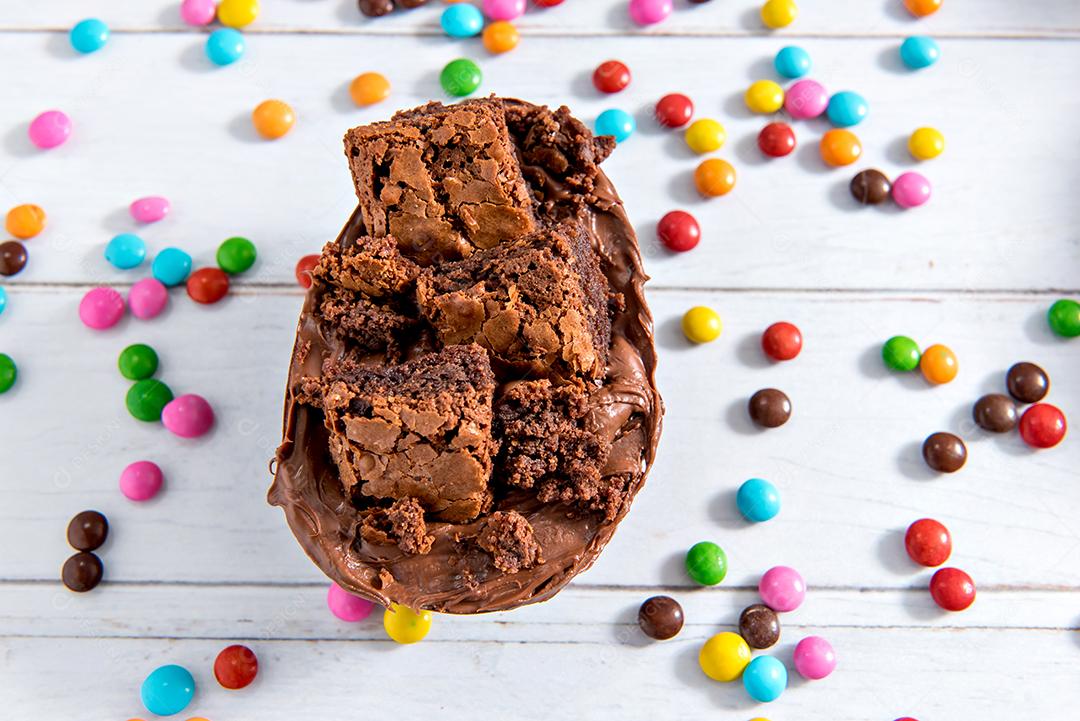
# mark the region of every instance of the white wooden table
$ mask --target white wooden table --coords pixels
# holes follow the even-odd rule
[[[949,0],[938,15],[915,23],[894,0],[804,0],[797,24],[772,36],[760,30],[754,0],[677,3],[669,21],[644,31],[629,26],[623,0],[573,0],[521,20],[522,46],[507,56],[489,59],[478,41],[451,41],[437,32],[438,6],[371,22],[359,17],[352,0],[268,0],[248,36],[248,56],[231,68],[211,68],[202,53],[203,34],[182,26],[172,0],[7,2],[0,14],[0,209],[32,201],[49,212],[48,231],[29,242],[30,266],[8,282],[9,308],[0,318],[0,348],[19,363],[20,384],[0,400],[0,706],[12,720],[141,717],[138,684],[159,663],[181,663],[194,671],[200,690],[185,715],[219,720],[441,715],[445,719],[597,718],[960,719],[1068,718],[1080,703],[1080,447],[1075,436],[1054,450],[1032,453],[1014,435],[994,439],[972,427],[969,407],[981,393],[1003,390],[1003,370],[1019,359],[1040,362],[1054,380],[1050,399],[1080,422],[1080,343],[1051,336],[1043,315],[1055,297],[1080,295],[1080,92],[1080,5],[1073,0]],[[266,505],[267,461],[278,441],[282,387],[301,294],[291,277],[294,262],[334,236],[355,203],[339,141],[345,129],[439,96],[437,69],[458,54],[477,58],[485,71],[484,91],[570,106],[586,120],[613,104],[637,113],[640,130],[606,164],[642,237],[661,350],[659,381],[668,409],[660,458],[632,512],[596,566],[548,604],[481,618],[438,617],[428,641],[410,648],[387,643],[377,616],[355,626],[338,622],[324,608],[326,581],[296,545],[279,511]],[[893,175],[911,166],[903,140],[918,125],[935,125],[947,135],[947,152],[923,168],[935,185],[931,204],[911,212],[856,207],[845,189],[853,171],[824,169],[815,151],[824,123],[799,123],[795,157],[765,163],[753,144],[763,119],[747,115],[740,98],[748,82],[771,74],[771,56],[787,41],[805,46],[828,89],[859,89],[872,105],[870,118],[857,128],[867,161]],[[177,290],[164,317],[93,334],[78,324],[76,302],[92,283],[126,284],[146,273],[113,271],[100,254],[111,235],[131,229],[126,204],[142,194],[166,194],[175,207],[169,220],[141,231],[153,250],[177,244],[206,266],[222,238],[241,233],[257,242],[261,260],[222,304],[199,308]],[[825,682],[794,681],[778,703],[756,708],[738,685],[710,683],[697,669],[696,652],[708,635],[731,628],[763,570],[779,562],[800,568],[811,587],[804,607],[783,617],[784,637],[775,652],[789,665],[793,643],[811,632],[831,638],[841,664]],[[218,411],[211,437],[188,443],[127,417],[115,359],[122,346],[141,340],[162,355],[161,375],[176,391],[203,393]],[[695,196],[689,178],[695,163],[677,134],[659,131],[648,118],[656,97],[678,89],[727,126],[730,140],[720,153],[739,168],[735,193],[706,203]],[[922,515],[945,521],[955,537],[952,564],[969,570],[980,587],[977,603],[964,614],[939,613],[925,590],[930,573],[906,560],[902,529]],[[104,585],[91,594],[71,595],[58,582],[67,519],[83,508],[100,508],[111,520]],[[877,357],[880,342],[896,332],[954,347],[963,368],[956,382],[936,388],[886,372]],[[677,596],[687,610],[688,626],[673,642],[646,644],[633,623],[638,604],[657,591]],[[262,661],[259,679],[243,692],[226,692],[214,683],[209,666],[220,647],[238,640],[253,647]],[[919,441],[935,429],[957,431],[969,440],[970,462],[955,476],[931,477],[918,457]],[[785,504],[776,521],[752,527],[737,518],[733,489],[755,474],[775,481]],[[693,590],[681,569],[681,554],[702,538],[726,548],[732,568],[722,587]],[[656,247],[653,224],[674,206],[695,212],[706,233],[700,248],[675,258]],[[756,433],[742,411],[748,394],[765,385],[786,389],[795,404],[794,420],[776,432]],[[164,467],[167,489],[150,504],[133,505],[116,490],[120,469],[144,457]],[[807,345],[796,362],[771,367],[755,348],[762,328],[783,318],[801,326]],[[300,116],[294,132],[275,144],[256,139],[246,118],[268,96],[288,100]],[[73,139],[55,152],[39,153],[25,139],[28,120],[53,106],[74,117]],[[690,349],[677,330],[683,309],[702,302],[720,310],[727,327],[718,343]],[[937,36],[944,52],[939,65],[915,74],[898,67],[898,42],[915,31]],[[351,106],[346,82],[366,69],[384,72],[395,84],[391,101],[366,111]],[[102,53],[75,58],[65,31],[89,13],[107,20],[114,35]],[[635,82],[621,95],[601,99],[588,82],[592,67],[613,56],[630,64]]]

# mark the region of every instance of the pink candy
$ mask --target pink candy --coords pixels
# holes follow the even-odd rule
[[[349,622],[358,622],[363,620],[371,614],[374,604],[368,600],[352,594],[343,589],[335,583],[331,583],[327,596],[327,605],[334,616],[341,620]]]
[[[811,680],[823,679],[832,673],[837,664],[836,656],[833,648],[829,642],[819,636],[810,636],[799,641],[794,650],[794,664],[798,672],[804,677]]]
[[[125,308],[123,298],[120,293],[111,288],[99,287],[91,290],[86,293],[80,302],[78,310],[79,318],[87,327],[97,330],[102,330],[110,328],[116,325],[124,315]]]
[[[216,4],[211,0],[183,0],[180,9],[180,13],[183,20],[188,24],[194,26],[206,26],[214,20],[216,13]]]
[[[795,569],[784,566],[777,566],[768,570],[762,577],[759,583],[759,593],[764,603],[775,611],[781,612],[793,611],[801,605],[805,597],[806,588],[804,580]]]
[[[168,301],[168,292],[165,286],[159,281],[153,278],[146,278],[135,283],[130,290],[128,296],[128,301],[132,314],[140,320],[152,319],[163,311]]]
[[[920,206],[928,201],[931,195],[931,185],[926,177],[916,172],[905,172],[894,179],[892,185],[892,197],[896,204],[905,209]]]
[[[138,199],[132,202],[129,209],[131,215],[138,223],[151,223],[159,221],[167,216],[171,207],[169,202],[166,198],[158,196],[146,196]]]
[[[58,110],[49,110],[38,115],[31,123],[29,129],[29,137],[32,143],[42,149],[49,149],[63,144],[71,134],[72,126],[70,118],[64,113]]]
[[[673,12],[673,0],[631,0],[629,7],[629,13],[632,19],[640,25],[649,25],[659,23],[668,17]]]
[[[526,9],[526,0],[484,0],[482,6],[482,10],[485,16],[492,20],[504,20],[509,21],[517,18],[524,14]]]
[[[163,482],[163,475],[159,466],[149,461],[138,461],[129,465],[122,471],[119,481],[119,487],[124,496],[133,501],[145,501],[154,497],[161,489]]]
[[[785,95],[784,108],[793,119],[807,119],[819,117],[827,109],[829,97],[824,87],[819,83],[813,80],[806,79],[795,82],[788,88]]]
[[[214,422],[214,413],[208,402],[200,396],[193,394],[187,394],[175,398],[163,408],[161,418],[162,422],[167,429],[177,436],[184,438],[195,438],[203,435],[209,431]]]

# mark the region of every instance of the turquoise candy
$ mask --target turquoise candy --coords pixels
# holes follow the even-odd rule
[[[615,137],[616,142],[621,143],[632,135],[636,128],[636,122],[630,114],[620,109],[609,109],[604,111],[596,118],[595,131],[597,135],[610,135]]]
[[[754,700],[764,703],[771,702],[780,697],[787,685],[787,670],[783,663],[774,657],[770,656],[759,656],[752,659],[743,672],[743,681],[746,691]]]
[[[784,78],[795,79],[805,76],[810,70],[812,64],[810,56],[803,48],[796,46],[786,46],[777,53],[774,60],[774,66],[777,73]]]
[[[147,711],[156,715],[165,716],[176,714],[184,710],[190,703],[195,691],[195,682],[191,673],[186,669],[177,665],[165,665],[156,669],[147,676],[141,687],[141,700]]]
[[[146,243],[138,236],[131,233],[123,233],[112,238],[106,246],[104,255],[107,261],[118,269],[133,269],[142,263],[146,255]]]
[[[920,69],[928,67],[936,63],[940,56],[940,49],[936,41],[927,36],[911,36],[904,40],[900,48],[900,55],[904,64],[912,69]]]
[[[86,54],[95,52],[103,47],[109,39],[110,31],[107,25],[101,20],[94,18],[90,18],[81,21],[72,28],[69,34],[69,39],[73,48],[79,53]]]
[[[851,91],[841,91],[831,96],[827,108],[827,115],[832,124],[838,127],[844,128],[856,125],[864,120],[868,114],[868,105],[865,99],[858,93]]]
[[[775,517],[779,513],[781,504],[779,491],[771,482],[758,478],[752,478],[743,483],[737,491],[736,503],[741,514],[748,520],[755,523],[767,521]]]
[[[169,247],[159,252],[152,262],[151,270],[153,277],[166,286],[174,286],[184,282],[190,273],[192,262],[191,256],[180,249]]]

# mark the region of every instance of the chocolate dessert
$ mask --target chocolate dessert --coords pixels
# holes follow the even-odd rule
[[[654,458],[663,407],[653,380],[655,353],[638,244],[613,187],[598,166],[615,147],[611,137],[595,137],[563,107],[556,111],[515,100],[492,98],[445,106],[435,102],[347,132],[345,147],[360,204],[337,239],[324,248],[301,313],[286,393],[284,431],[268,500],[281,508],[306,553],[341,587],[379,602],[459,614],[503,610],[549,598],[593,563],[626,513]]]

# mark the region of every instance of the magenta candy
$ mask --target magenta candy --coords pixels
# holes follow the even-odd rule
[[[526,0],[484,0],[482,4],[482,10],[485,16],[492,20],[501,20],[508,21],[516,19],[525,13],[526,7]]]
[[[174,434],[183,438],[195,438],[203,435],[209,431],[214,421],[214,413],[208,402],[200,396],[193,394],[187,394],[177,397],[166,405],[162,411],[161,420],[165,427]]]
[[[362,621],[371,614],[374,604],[366,599],[352,594],[342,588],[335,583],[331,583],[327,596],[327,605],[334,616],[343,621],[352,622]]]
[[[141,320],[146,320],[154,318],[164,310],[168,300],[168,292],[165,286],[159,281],[153,278],[146,278],[135,283],[130,290],[128,296],[128,302],[133,316]]]
[[[29,129],[29,138],[34,145],[42,149],[49,149],[63,144],[71,134],[72,126],[70,118],[64,113],[58,110],[49,110],[38,115],[31,123]]]
[[[212,0],[183,0],[180,10],[181,16],[185,23],[194,26],[206,26],[214,20],[216,13],[216,3]]]
[[[115,289],[104,287],[98,287],[87,292],[80,302],[78,310],[79,318],[87,327],[98,330],[108,329],[116,325],[122,317],[125,309],[123,297]]]
[[[140,223],[151,223],[159,221],[167,216],[171,207],[169,202],[166,198],[158,196],[146,196],[138,199],[132,202],[129,208],[130,213],[134,220]]]
[[[833,648],[829,642],[818,636],[809,636],[799,641],[794,650],[794,664],[798,672],[804,677],[811,680],[823,679],[832,673],[837,664],[836,656]]]
[[[659,23],[668,17],[673,9],[673,0],[631,0],[629,7],[629,13],[632,19],[640,25],[649,25]]]
[[[795,119],[809,119],[818,117],[827,109],[829,97],[824,87],[815,80],[806,79],[797,81],[788,88],[785,94],[784,107],[788,114]]]
[[[163,482],[163,475],[159,466],[149,461],[138,461],[129,465],[122,471],[119,481],[119,487],[124,496],[133,501],[145,501],[154,497],[161,489]]]
[[[929,200],[931,195],[931,185],[926,177],[916,172],[904,172],[893,180],[891,193],[895,203],[903,208],[911,208],[921,206]]]
[[[759,584],[759,593],[764,603],[776,612],[786,612],[794,610],[801,605],[805,597],[806,588],[804,580],[795,569],[784,566],[777,566],[770,569],[763,575]]]

